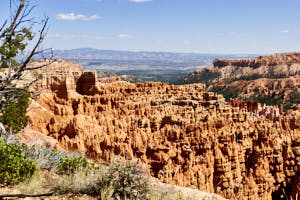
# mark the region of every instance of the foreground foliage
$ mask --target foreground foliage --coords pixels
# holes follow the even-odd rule
[[[1,162],[0,167],[0,183],[4,183],[8,184],[12,183],[16,183],[24,181],[32,176],[38,169],[36,162],[28,158],[23,154],[22,149],[21,147],[14,144],[9,144],[7,143],[2,140],[0,140],[0,158]]]
[[[0,120],[3,124],[11,129],[11,133],[16,133],[20,131],[27,126],[28,120],[28,116],[26,116],[27,108],[29,104],[30,93],[26,91],[22,91],[18,94],[20,97],[13,103],[8,103],[4,104],[1,110],[2,116],[0,116]],[[17,95],[16,92],[14,95]]]
[[[143,199],[148,200],[150,195],[149,182],[146,172],[139,165],[134,162],[126,162],[116,161],[118,162],[113,162],[107,167],[102,166],[102,168],[94,169],[96,168],[90,168],[90,171],[83,170],[75,171],[74,173],[65,175],[63,179],[53,188],[54,191],[60,193],[66,193],[71,192],[77,194],[86,194],[101,197],[101,199],[129,199],[136,200]]]
[[[114,199],[149,199],[149,188],[148,181],[146,177],[146,171],[140,167],[137,163],[133,162],[115,162],[110,165],[107,176],[107,180],[109,180],[113,186],[114,190],[113,195],[112,195]]]
[[[64,152],[57,151],[36,146],[29,147],[25,145],[15,144],[8,144],[0,139],[0,159],[5,162],[0,162],[0,180],[6,180],[0,183],[19,183],[15,188],[22,192],[28,194],[45,193],[54,192],[54,194],[67,195],[65,194],[89,195],[91,199],[112,200],[118,199],[121,200],[129,199],[138,200],[165,200],[172,199],[176,200],[191,199],[195,198],[185,198],[180,191],[175,190],[170,186],[166,187],[151,180],[145,170],[138,164],[132,161],[123,161],[117,160],[112,162],[108,165],[97,165],[88,161],[86,158],[78,155],[70,155]]]
[[[79,171],[88,171],[95,170],[96,169],[94,164],[87,161],[87,159],[83,157],[64,157],[66,158],[62,158],[57,164],[57,166],[58,170],[67,174],[72,174]]]

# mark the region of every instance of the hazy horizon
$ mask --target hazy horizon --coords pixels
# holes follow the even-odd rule
[[[300,1],[294,0],[259,0],[247,0],[243,1],[233,0],[213,0],[209,1],[191,0],[85,0],[31,0],[31,5],[38,5],[31,15],[37,16],[37,22],[45,15],[50,17],[50,27],[43,47],[61,50],[83,48],[92,48],[108,50],[161,52],[190,53],[217,54],[269,54],[285,52],[300,52],[300,20],[300,14],[297,10],[300,6]],[[0,24],[10,15],[9,6],[9,0],[0,7]]]

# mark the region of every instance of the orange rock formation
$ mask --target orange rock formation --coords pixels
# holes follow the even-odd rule
[[[128,159],[136,159],[143,163],[150,169],[151,175],[167,183],[196,188],[206,191],[220,194],[226,198],[255,200],[260,199],[269,200],[279,198],[284,188],[287,195],[299,195],[300,174],[300,115],[299,110],[290,111],[288,115],[281,115],[277,107],[263,107],[256,103],[233,100],[227,104],[222,95],[206,92],[204,84],[196,84],[176,86],[163,83],[140,83],[134,84],[117,80],[101,82],[96,78],[96,73],[92,71],[70,70],[60,70],[43,73],[43,80],[36,85],[36,89],[42,90],[40,97],[32,101],[31,108],[28,113],[32,130],[40,132],[58,141],[59,147],[70,151],[77,150],[97,161],[108,161],[115,155]]]
[[[277,54],[246,59],[233,59],[231,60],[215,59],[213,63],[210,67],[204,68],[197,70],[188,76],[182,79],[181,83],[192,83],[204,81],[208,86],[207,90],[217,92],[223,94],[227,98],[250,99],[271,105],[282,105],[285,110],[290,108],[300,103],[300,53],[283,53],[281,54]]]
[[[281,54],[276,54],[265,56],[260,56],[255,58],[243,59],[233,59],[231,60],[215,59],[213,63],[213,68],[214,68],[222,73],[222,77],[231,77],[229,78],[236,77],[245,76],[255,74],[277,76],[275,75],[294,76],[300,76],[300,53],[283,53]]]

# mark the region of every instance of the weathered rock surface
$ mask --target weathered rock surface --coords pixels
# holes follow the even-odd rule
[[[235,77],[235,78],[243,76],[252,75],[254,74],[266,76],[266,75],[279,76],[300,76],[300,53],[283,53],[281,54],[276,54],[265,56],[260,56],[255,58],[243,59],[233,59],[229,60],[217,59],[214,60],[213,65],[214,70],[218,70],[221,74],[222,78],[226,78],[230,77],[231,78]]]
[[[128,159],[137,159],[150,169],[151,175],[166,183],[195,188],[205,191],[219,194],[230,199],[268,200],[272,199],[280,199],[284,188],[286,195],[300,195],[298,190],[300,169],[300,119],[299,110],[295,109],[283,115],[277,107],[268,107],[252,102],[245,102],[234,100],[227,104],[222,95],[206,92],[205,85],[201,84],[182,85],[176,86],[163,83],[140,83],[134,84],[117,80],[100,82],[93,71],[64,70],[50,71],[43,74],[43,80],[36,85],[36,89],[42,90],[40,97],[32,102],[31,108],[28,113],[30,119],[31,129],[42,133],[55,139],[59,144],[58,148],[69,150],[77,150],[97,161],[108,161],[116,156]]]
[[[262,78],[254,80],[241,80],[233,81],[223,80],[219,79],[212,84],[208,86],[208,90],[224,94],[225,97],[230,98],[249,99],[270,105],[274,105],[283,106],[284,110],[291,108],[295,105],[300,104],[300,77],[291,77],[287,78],[273,79],[266,78]]]
[[[283,106],[284,110],[288,109],[300,103],[300,53],[285,53],[266,56],[261,56],[256,58],[227,60],[215,59],[212,65],[209,67],[198,70],[181,80],[181,84],[202,82],[208,84],[208,91],[216,92],[224,95],[225,99],[234,98],[259,101],[262,104]]]

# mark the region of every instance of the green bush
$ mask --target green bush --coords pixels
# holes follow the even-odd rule
[[[137,200],[141,199],[145,200],[149,199],[149,187],[148,183],[149,181],[147,178],[146,173],[144,169],[140,168],[137,163],[131,162],[115,162],[110,165],[107,176],[106,180],[111,183],[108,185],[112,185],[114,190],[112,197],[115,199],[126,199]]]
[[[7,102],[2,109],[2,115],[0,118],[1,122],[8,127],[12,128],[12,133],[17,133],[27,126],[28,120],[28,116],[26,116],[27,108],[29,104],[30,93],[25,91],[22,91],[22,92],[14,94],[15,96],[19,96],[18,100],[15,102]]]
[[[58,167],[57,165],[58,170],[67,174],[72,174],[78,171],[90,171],[91,169],[95,169],[95,167],[93,163],[88,162],[86,158],[82,157],[68,157],[61,159],[58,163]]]
[[[32,160],[27,158],[23,153],[21,147],[14,144],[9,144],[5,142],[2,140],[0,140],[0,183],[4,183],[8,184],[13,183],[18,183],[23,181],[31,177],[38,168],[36,163]]]

